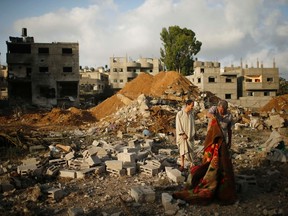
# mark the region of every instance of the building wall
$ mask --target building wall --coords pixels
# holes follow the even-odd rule
[[[163,66],[160,61],[159,59],[153,58],[155,59],[149,58],[140,58],[138,61],[128,60],[127,57],[110,57],[110,64],[109,83],[113,89],[120,89],[124,87],[126,83],[134,79],[141,72],[146,72],[154,75],[158,73],[159,73],[159,71],[163,70]]]
[[[34,43],[34,39],[26,40],[27,36],[25,34],[23,38],[11,38],[9,43],[7,40],[7,54],[9,93],[9,100],[18,102],[19,98],[24,98],[25,102],[31,102],[32,104],[46,107],[57,106],[77,106],[79,103],[79,58],[79,43]]]
[[[233,74],[225,73],[221,72],[220,63],[218,62],[205,62],[195,61],[194,68],[194,74],[186,77],[193,83],[193,84],[199,87],[200,91],[209,91],[213,93],[218,97],[229,100],[237,99],[237,75]]]
[[[273,62],[273,67],[269,68],[264,68],[262,63],[260,67],[257,60],[257,68],[246,66],[243,69],[242,65],[235,67],[235,66],[220,68],[220,62],[208,62],[194,61],[194,74],[187,77],[193,84],[199,87],[200,91],[209,91],[213,93],[218,97],[222,99],[226,99],[228,101],[245,107],[258,108],[265,105],[272,97],[276,95],[279,89],[279,69],[275,67],[275,62]]]

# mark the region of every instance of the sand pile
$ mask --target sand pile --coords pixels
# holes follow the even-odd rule
[[[121,94],[131,99],[131,100],[135,100],[139,95],[144,94],[147,96],[164,98],[170,100],[183,100],[189,97],[193,98],[197,98],[199,94],[198,88],[192,84],[187,78],[174,71],[168,72],[161,72],[154,76],[146,73],[141,73],[133,80],[127,83],[124,88],[119,91],[118,94]],[[99,120],[117,111],[117,110],[126,105],[116,96],[118,95],[114,95],[107,99],[97,106],[90,109],[90,112]],[[184,96],[176,96],[175,93],[178,93]]]
[[[274,111],[278,112],[285,111],[287,112],[288,110],[288,94],[283,95],[277,96],[273,98],[264,106],[259,110],[262,112],[271,112],[274,108]]]

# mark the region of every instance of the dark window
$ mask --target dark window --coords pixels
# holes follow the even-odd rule
[[[200,71],[202,73],[204,73],[204,68],[201,68]]]
[[[26,75],[27,77],[31,77],[32,69],[30,68],[26,68]]]
[[[267,82],[273,82],[273,78],[269,77],[267,78]]]
[[[209,77],[208,80],[209,83],[214,83],[215,82],[215,78],[213,77]]]
[[[253,96],[254,94],[254,92],[247,92],[247,96]]]
[[[198,83],[201,83],[201,78],[196,79],[198,80]]]
[[[264,94],[264,96],[270,96],[270,92],[269,91],[265,91]]]
[[[225,99],[231,99],[231,94],[225,94]]]
[[[49,54],[49,48],[38,48],[38,53],[41,54]]]
[[[62,54],[72,54],[72,48],[62,48]]]
[[[226,83],[231,83],[232,81],[232,79],[230,78],[226,78]]]
[[[44,72],[49,72],[49,68],[47,67],[39,67],[39,72],[46,73]]]
[[[72,67],[63,67],[63,72],[72,72]]]

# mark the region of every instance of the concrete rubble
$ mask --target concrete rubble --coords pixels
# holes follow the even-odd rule
[[[43,145],[32,135],[27,139],[30,143],[25,143],[28,147],[29,154],[20,161],[15,162],[11,160],[1,162],[0,171],[1,182],[0,186],[1,200],[0,211],[6,211],[12,214],[30,214],[49,215],[138,215],[169,215],[189,215],[190,207],[196,215],[207,215],[204,210],[191,207],[181,200],[174,200],[171,194],[182,187],[187,179],[187,173],[179,171],[179,154],[175,141],[174,131],[175,125],[175,115],[181,107],[181,103],[157,97],[146,96],[141,94],[133,100],[120,93],[115,96],[125,104],[112,114],[100,121],[82,128],[78,128],[71,130],[49,131]],[[285,168],[288,172],[287,164],[288,152],[288,141],[287,118],[281,113],[253,113],[240,107],[229,104],[235,123],[233,130],[233,141],[231,153],[236,176],[237,190],[241,201],[233,206],[239,211],[244,212],[245,198],[249,197],[254,190],[260,193],[274,193],[280,186],[279,199],[280,205],[273,207],[263,206],[263,202],[259,201],[256,207],[260,215],[283,215],[288,214],[288,206],[284,202],[288,195],[288,185],[277,181]],[[205,139],[207,124],[205,113],[207,109],[207,102],[204,98],[198,97],[195,109],[196,117],[197,139],[195,143],[196,162],[200,164],[203,148],[202,143]],[[170,98],[181,97],[186,94],[182,91],[166,91]],[[71,200],[75,201],[74,205],[69,204]],[[25,204],[16,206],[20,201]],[[85,199],[87,204],[80,205]],[[265,135],[259,136],[259,131]],[[216,212],[209,212],[214,214],[221,215]],[[157,209],[149,207],[155,205]],[[36,131],[34,135],[41,133]]]

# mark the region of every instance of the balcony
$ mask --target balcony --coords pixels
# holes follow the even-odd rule
[[[279,88],[279,84],[272,82],[264,82],[266,83],[260,82],[244,82],[244,88],[247,90],[274,90]]]
[[[134,67],[138,68],[141,67],[141,64],[136,62],[127,62],[127,68],[130,67],[136,68]]]

